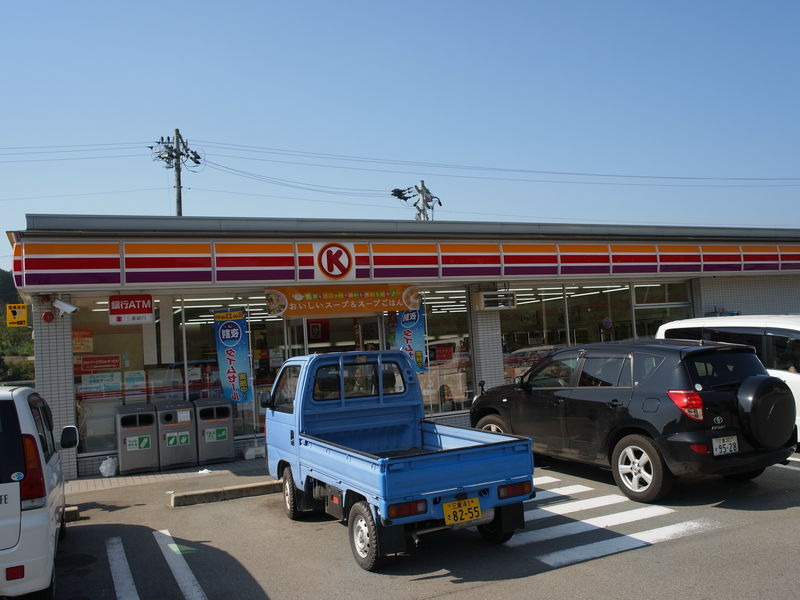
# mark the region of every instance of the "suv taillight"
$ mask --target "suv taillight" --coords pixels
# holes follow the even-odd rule
[[[39,499],[46,497],[46,491],[43,470],[36,441],[33,435],[29,434],[23,434],[22,439],[25,470],[25,476],[20,482],[20,498],[22,501]]]
[[[696,421],[703,421],[703,402],[702,398],[697,392],[690,390],[669,390],[667,393],[669,397],[678,408],[688,417]]]

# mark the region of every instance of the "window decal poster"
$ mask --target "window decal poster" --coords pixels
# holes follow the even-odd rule
[[[232,402],[253,402],[253,394],[250,384],[251,380],[250,373],[251,363],[245,311],[241,310],[221,310],[214,312],[215,337],[220,375],[220,381],[225,397]]]
[[[425,341],[425,312],[424,305],[421,301],[418,309],[396,311],[397,318],[394,338],[391,342],[391,347],[398,349],[408,354],[416,366],[417,372],[424,372],[428,370],[428,360]]]

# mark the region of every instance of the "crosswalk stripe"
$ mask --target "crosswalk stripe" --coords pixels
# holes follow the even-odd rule
[[[540,477],[534,477],[533,482],[535,486],[545,485],[547,484],[556,483],[561,480],[550,476],[542,476]]]
[[[174,551],[170,546],[175,547],[175,543],[168,530],[152,531],[160,549],[172,573],[186,600],[207,600],[207,597],[199,583],[194,576],[182,555]]]
[[[519,532],[510,540],[505,545],[516,546],[574,535],[599,529],[603,529],[623,524],[660,516],[674,512],[674,510],[663,506],[648,506],[585,520],[572,522],[544,528]]]
[[[117,600],[139,600],[139,596],[137,591],[123,545],[120,537],[106,539],[106,549],[111,573]]]
[[[786,469],[791,470],[800,471],[800,467],[798,466],[793,466],[787,465],[777,464],[773,466],[775,466]]]
[[[582,485],[572,485],[558,488],[554,488],[547,490],[537,491],[535,499],[538,501],[547,500],[558,497],[568,496],[584,492],[590,491],[594,488]]]
[[[530,521],[543,518],[550,517],[554,515],[563,515],[588,509],[600,507],[627,501],[628,499],[621,495],[613,494],[611,495],[601,496],[584,500],[578,500],[556,504],[545,508],[538,508],[525,511],[525,520]]]
[[[554,568],[560,567],[638,548],[669,540],[691,535],[718,526],[713,522],[702,519],[701,520],[691,521],[645,531],[631,535],[617,537],[546,554],[536,557],[540,561]]]

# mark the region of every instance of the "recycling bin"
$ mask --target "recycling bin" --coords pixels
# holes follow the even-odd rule
[[[159,466],[162,470],[183,466],[191,466],[197,464],[196,430],[194,420],[194,408],[192,404],[183,400],[167,400],[156,403],[156,408],[158,435]]]
[[[235,457],[233,433],[233,413],[231,403],[223,399],[199,399],[194,402],[197,432],[198,461],[200,465],[231,460]]]
[[[117,410],[116,427],[119,474],[153,471],[157,471],[159,467],[158,439],[155,408],[148,404],[121,405]]]

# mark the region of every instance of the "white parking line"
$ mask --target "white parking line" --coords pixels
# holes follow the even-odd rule
[[[800,458],[799,458],[792,456],[790,457],[788,457],[788,459],[789,461],[800,462]]]
[[[537,491],[535,499],[536,501],[546,500],[557,497],[562,497],[584,492],[590,491],[594,488],[582,485],[572,485],[558,488],[554,488],[547,490]]]
[[[504,545],[508,546],[516,546],[563,537],[637,521],[660,516],[674,512],[674,510],[663,506],[648,506],[581,521],[577,521],[539,529],[520,532],[516,533],[514,537]]]
[[[657,543],[690,535],[716,527],[716,523],[701,519],[645,531],[636,534],[614,538],[546,554],[535,558],[552,567],[560,567],[650,545]]]
[[[556,515],[563,515],[583,510],[600,507],[627,501],[628,500],[625,496],[613,494],[584,500],[579,500],[561,503],[544,508],[539,508],[525,511],[525,520],[529,521],[549,517]]]
[[[126,556],[122,542],[120,537],[106,539],[106,547],[109,564],[117,600],[140,600]]]
[[[207,597],[199,583],[194,576],[182,555],[177,552],[175,543],[168,530],[162,530],[160,531],[154,531],[153,534],[160,549],[172,572],[174,577],[186,600],[207,600]]]

